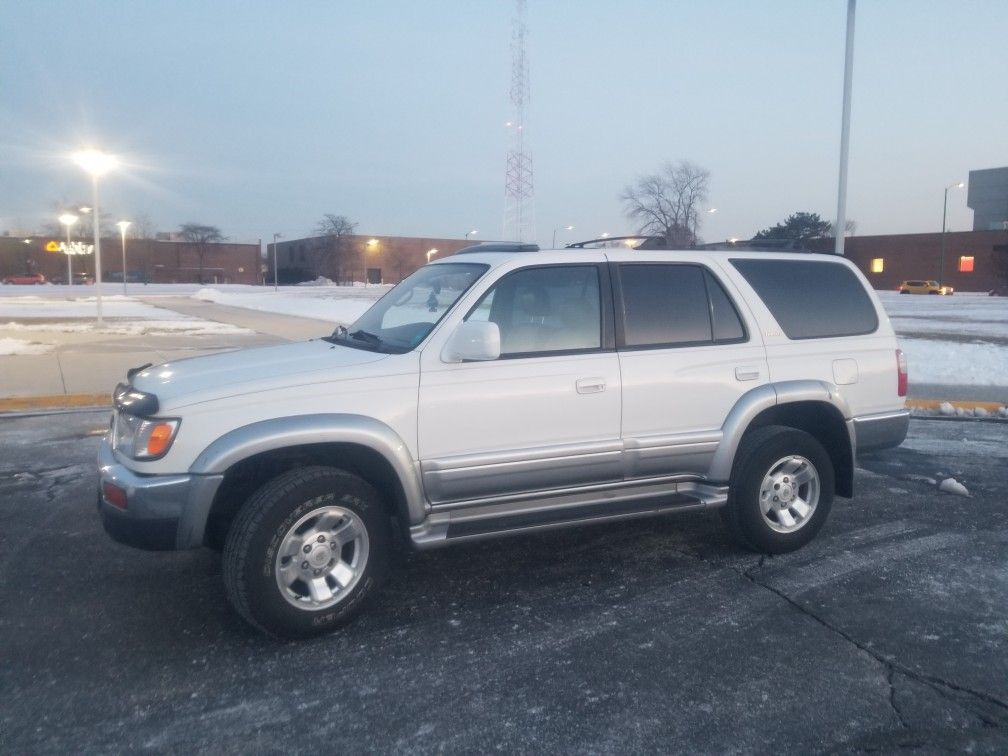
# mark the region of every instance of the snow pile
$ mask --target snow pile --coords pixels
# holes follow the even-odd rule
[[[47,345],[10,338],[0,338],[0,356],[29,355],[37,355],[46,353],[50,351],[51,347]]]
[[[192,298],[224,305],[325,321],[329,323],[349,323],[354,321],[378,299],[389,290],[390,286],[348,286],[313,285],[301,287],[282,287],[279,292],[267,287],[206,287],[192,294]]]
[[[946,401],[941,403],[938,410],[941,415],[947,416],[951,416],[956,414],[956,408],[949,402]]]
[[[311,281],[300,282],[296,285],[303,287],[308,286],[334,286],[335,284],[332,280],[320,275],[319,277]]]
[[[952,477],[943,479],[937,488],[941,491],[947,493],[966,497],[970,496],[968,489],[962,484]]]
[[[92,297],[58,297],[46,298],[34,296],[22,296],[20,297],[0,297],[0,318],[22,321],[28,319],[80,319],[97,318],[96,298]],[[161,320],[180,318],[183,316],[137,301],[131,298],[119,296],[103,297],[103,317],[108,318],[154,319]]]
[[[26,332],[71,333],[88,333],[118,335],[242,335],[255,333],[250,330],[228,324],[191,318],[179,318],[171,320],[144,320],[104,321],[102,328],[98,328],[94,322],[70,322],[36,323],[27,324],[11,322],[0,326],[0,330]]]

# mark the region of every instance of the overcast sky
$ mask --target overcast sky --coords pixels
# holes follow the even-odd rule
[[[513,3],[503,0],[370,0],[366,2],[54,2],[34,0],[4,3],[4,42],[0,49],[0,230],[35,229],[51,219],[54,202],[88,198],[88,181],[65,155],[89,142],[119,154],[129,165],[102,182],[102,207],[117,217],[145,213],[163,230],[191,220],[219,226],[233,240],[306,235],[324,213],[346,214],[367,234],[459,237],[474,227],[481,239],[501,236]],[[618,196],[624,186],[668,160],[688,159],[711,170],[711,207],[700,234],[708,240],[748,236],[798,210],[835,215],[846,7],[844,0],[608,0],[528,0],[528,42],[532,97],[526,134],[534,162],[538,239],[549,243],[554,226],[575,225],[569,239],[637,231],[624,217]],[[861,0],[857,15],[848,214],[862,234],[940,231],[943,188],[974,169],[1008,165],[1008,1]],[[950,192],[950,228],[972,228],[964,190]]]

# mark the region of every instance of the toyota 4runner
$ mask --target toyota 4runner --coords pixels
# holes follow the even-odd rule
[[[327,632],[348,620],[387,575],[396,535],[418,549],[548,528],[717,507],[730,531],[742,545],[763,553],[790,552],[811,540],[827,519],[834,496],[852,497],[855,452],[897,445],[907,434],[906,367],[887,317],[864,277],[843,257],[793,253],[587,249],[498,251],[484,244],[426,265],[393,288],[354,323],[319,340],[198,357],[135,370],[115,389],[111,428],[101,447],[99,508],[106,530],[117,541],[148,549],[222,548],[225,592],[239,614],[262,631],[290,638]]]

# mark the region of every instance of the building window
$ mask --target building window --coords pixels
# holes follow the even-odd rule
[[[884,270],[884,258],[873,258],[871,261],[871,265],[870,269],[872,273],[882,273]]]
[[[974,256],[960,256],[958,268],[959,272],[968,272],[970,273],[974,271]]]

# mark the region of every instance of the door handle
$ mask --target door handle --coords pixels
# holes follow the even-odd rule
[[[735,370],[735,376],[738,381],[748,381],[757,379],[760,373],[759,369],[755,367],[750,367],[737,367]]]
[[[605,390],[605,380],[602,378],[584,378],[576,380],[576,389],[578,394],[587,394],[600,393]]]

